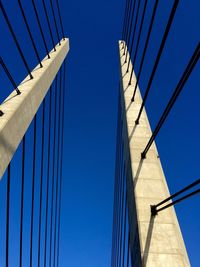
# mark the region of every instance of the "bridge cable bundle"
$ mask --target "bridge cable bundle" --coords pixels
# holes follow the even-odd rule
[[[145,0],[144,7],[143,5],[142,18],[140,24],[138,36],[137,40],[136,47],[133,59],[132,68],[133,71],[134,67],[137,55],[139,44],[142,31],[144,21],[146,9],[147,4],[147,0]],[[132,43],[131,50],[129,60],[127,69],[127,73],[129,70],[130,63],[131,61],[131,56],[133,48],[133,44]]]
[[[124,34],[124,39],[128,41],[127,35],[129,36],[130,33],[129,28],[130,28],[132,24],[130,22],[131,17],[133,18],[133,14],[131,15],[131,10],[132,4],[134,0],[133,1],[129,0],[130,1],[126,0],[128,1],[128,8],[127,15],[126,26]],[[126,47],[124,47],[124,56],[126,52]],[[134,11],[133,9],[132,13]]]
[[[130,155],[126,155],[124,147],[127,145],[121,134],[127,131],[126,127],[123,121],[125,116],[123,113],[124,103],[119,95],[118,108],[117,134],[116,145],[116,155],[115,178],[114,192],[113,223],[112,247],[111,264],[112,267],[125,266],[141,266],[142,262],[135,262],[141,257],[137,257],[140,245],[137,230],[135,230],[134,234],[130,232],[132,225],[138,225],[134,215],[134,192],[131,190],[134,188],[132,172],[129,168],[131,164]],[[145,27],[148,29],[144,41],[144,47],[142,48],[137,77],[134,86],[131,102],[134,102],[137,88],[140,80],[149,44],[158,10],[159,1],[155,0],[150,15],[149,24],[145,26],[145,16],[147,16],[147,0],[143,0],[143,6],[140,0],[137,3],[132,0],[127,0],[125,4],[123,24],[122,29],[121,54],[124,59],[121,67],[127,63],[126,72],[122,78],[131,70],[128,83],[129,87],[131,84],[135,66],[138,59],[139,46],[141,46],[141,35]],[[199,60],[200,54],[200,43],[198,42],[194,51],[177,85],[148,142],[141,155],[141,159],[138,168],[140,170],[147,153],[160,130],[194,68]],[[161,58],[179,5],[179,0],[174,0],[166,24],[151,72],[149,77],[142,104],[135,122],[135,128],[139,124],[140,118],[144,107]],[[187,193],[183,196],[179,195],[185,192],[200,184],[199,179],[157,204],[151,206],[151,215],[155,216],[161,211],[178,203],[190,197],[200,193],[200,189],[193,190],[192,192]]]
[[[131,40],[132,30],[134,20],[134,16],[136,4],[136,1],[134,0],[133,8],[131,13],[129,14],[131,14],[130,19],[130,23],[128,24],[130,24],[128,29],[127,30],[127,45],[128,43],[127,47],[126,52],[124,51],[126,56],[125,57],[125,63],[127,62],[128,48],[129,45]],[[134,39],[134,32],[133,35],[132,39]]]
[[[151,18],[150,25],[149,25],[147,37],[145,43],[144,49],[142,54],[142,58],[140,63],[139,72],[138,70],[138,75],[136,83],[133,94],[132,101],[133,103],[135,95],[138,83],[139,82],[142,69],[145,57],[149,42],[153,26],[154,21],[155,19],[158,3],[158,1],[155,1],[155,2]],[[129,81],[129,85],[131,85],[132,75],[133,77],[133,72],[134,70],[132,66],[132,69]]]
[[[21,177],[19,189],[19,209],[17,209],[19,221],[19,240],[16,238],[15,242],[18,242],[19,254],[19,266],[28,265],[33,266],[36,260],[38,266],[46,266],[50,263],[59,267],[60,234],[62,193],[63,165],[64,125],[65,99],[65,89],[66,83],[65,78],[66,66],[65,60],[62,66],[49,90],[42,102],[40,110],[36,114],[27,132],[23,137],[19,149],[20,150],[21,164],[16,165],[20,167],[17,173]],[[11,193],[13,181],[13,176],[15,175],[14,164],[16,158],[15,156],[7,167],[6,188],[6,205],[5,228],[6,232],[5,237],[5,267],[10,266],[11,260],[11,247],[13,247],[10,236],[11,230],[13,234],[13,223],[11,219],[13,202],[13,197]],[[59,33],[59,24],[61,31],[63,40],[65,39],[62,19],[58,0],[55,3],[56,10],[53,5],[53,1],[50,1],[50,6],[54,27],[51,28],[49,13],[45,1],[42,1],[46,21],[54,51],[56,51],[56,47],[52,29],[55,29],[56,36],[58,39],[58,44],[61,45]],[[7,12],[2,1],[0,1],[0,9],[19,54],[29,75],[30,79],[34,79],[31,69],[18,39]],[[21,0],[18,0],[18,4],[23,21],[31,42],[35,56],[41,68],[43,67],[40,54],[36,43]],[[46,31],[41,23],[39,10],[34,0],[31,0],[38,30],[40,34],[48,59],[50,59],[50,54],[44,32]],[[4,62],[2,57],[0,57],[0,63],[17,94],[21,94],[14,78]],[[25,198],[28,190],[30,191],[30,202]],[[27,215],[28,216],[30,225],[27,225]],[[53,150],[51,147],[52,137],[53,139]],[[0,116],[4,115],[3,111],[0,111]],[[25,258],[25,249],[28,254]],[[35,248],[35,243],[37,243],[37,251]],[[28,176],[32,178],[30,183]],[[43,217],[43,209],[46,210]],[[30,166],[29,157],[32,161]],[[55,97],[53,102],[53,91]],[[39,183],[39,189],[36,187]],[[32,146],[27,142],[31,142]],[[57,12],[58,21],[56,17]],[[44,236],[42,233],[44,229]],[[49,262],[47,260],[49,256]]]
[[[59,45],[61,45],[60,40],[58,29],[58,28],[57,24],[54,10],[52,0],[50,0],[51,10],[52,10],[53,18],[55,26],[57,37]]]
[[[45,2],[46,1],[42,0],[42,2],[45,14],[46,19],[48,26],[49,31],[52,43],[54,50],[55,51],[56,51],[55,44],[52,31],[49,18]]]
[[[200,184],[200,179],[197,179],[196,181],[187,186],[181,190],[174,194],[157,204],[151,206],[151,214],[154,216],[158,214],[158,212],[159,212],[165,209],[175,205],[176,204],[190,197],[200,193],[200,188],[192,192],[185,195],[186,196],[181,197],[178,199],[173,201],[169,204],[167,204],[164,206],[158,209],[157,208],[162,205],[171,200],[175,198],[181,194]]]
[[[30,69],[24,55],[17,39],[13,29],[10,22],[9,18],[6,12],[2,3],[2,1],[0,1],[0,8],[2,12],[9,29],[15,43],[20,55],[25,66],[28,73],[29,73],[30,79],[33,79],[33,77],[31,73]]]
[[[125,161],[124,153],[125,145],[123,141],[123,117],[120,100],[118,103],[118,109],[117,132],[116,155],[115,178],[114,203],[113,210],[113,225],[112,246],[111,267],[120,266],[128,266],[130,259],[131,251],[130,242],[130,232],[128,218],[128,211],[127,188],[126,179],[128,172]]]
[[[136,29],[138,18],[140,7],[141,0],[140,2],[139,0],[136,12],[136,17],[134,25],[132,39],[130,47],[131,45],[130,54],[130,55],[132,54],[133,46],[135,38],[136,30]],[[129,70],[130,60],[130,56],[129,58],[127,70],[128,73]],[[126,54],[125,62],[127,62],[128,52],[128,48]]]
[[[139,120],[143,109],[152,83],[161,57],[166,41],[172,24],[175,14],[179,1],[174,1],[173,7],[172,8],[171,13],[169,17],[165,31],[161,42],[153,68],[152,72],[150,76],[146,90],[144,95],[142,104],[137,118],[135,122],[137,124],[139,124]]]
[[[33,46],[36,56],[40,65],[40,67],[43,67],[41,61],[38,51],[36,47],[36,45],[34,41],[33,36],[30,29],[27,19],[25,15],[21,1],[22,0],[18,0],[18,2],[20,9],[23,18],[28,32]]]
[[[187,66],[180,80],[177,85],[175,90],[168,103],[154,131],[153,132],[151,137],[146,147],[142,153],[142,157],[143,159],[145,158],[147,153],[156,137],[158,133],[166,119],[168,115],[176,101],[184,86],[191,73],[198,61],[200,57],[200,45],[199,42]]]
[[[39,16],[34,0],[32,0],[32,4],[34,9],[35,14],[38,25],[42,39],[45,47],[46,53],[48,56],[49,59],[50,57],[48,50],[47,44],[45,39],[44,34],[41,23],[39,17]]]

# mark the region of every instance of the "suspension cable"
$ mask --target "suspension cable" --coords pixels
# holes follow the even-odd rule
[[[119,237],[120,225],[120,221],[121,215],[120,217],[121,209],[120,211],[121,204],[120,206],[121,200],[122,183],[123,167],[123,163],[124,143],[122,139],[123,124],[121,107],[120,105],[120,119],[119,132],[120,130],[119,136],[120,140],[119,143],[120,144],[119,151],[118,163],[119,167],[118,166],[117,184],[117,191],[116,210],[116,234],[115,249],[116,253],[115,262],[114,260],[115,265],[118,265],[119,257]]]
[[[23,7],[21,3],[21,0],[18,0],[18,2],[22,15],[23,18],[28,32],[29,34],[29,36],[31,40],[35,53],[40,65],[40,67],[43,67],[41,61],[38,51],[36,47],[36,45],[33,38],[28,22],[26,17],[25,14]]]
[[[164,48],[169,32],[175,15],[179,1],[180,0],[175,0],[171,11],[169,19],[163,36],[159,50],[156,58],[152,72],[150,77],[148,83],[144,96],[142,104],[137,118],[135,122],[137,126],[138,123],[139,125],[139,120],[145,104],[148,94],[150,90],[151,85],[153,81],[153,79],[155,75],[157,68],[158,65]]]
[[[53,266],[55,266],[56,256],[56,237],[57,235],[56,230],[57,226],[56,221],[57,223],[58,201],[58,195],[59,177],[59,171],[60,153],[60,131],[61,125],[60,115],[58,118],[58,128],[57,145],[57,158],[56,183],[56,188],[55,205],[55,213],[54,230],[54,249],[53,262]],[[59,103],[59,114],[61,114],[61,108],[62,86],[62,67],[60,70],[60,84],[58,101]]]
[[[125,203],[125,208],[124,221],[124,225],[123,240],[123,247],[122,258],[123,262],[122,267],[124,267],[125,254],[125,250],[126,236],[126,230],[127,220],[126,222],[127,214],[127,194],[126,192]]]
[[[52,28],[51,30],[50,21],[48,15],[48,14],[45,2],[46,1],[42,0],[44,10],[46,19],[47,21],[48,27],[50,34],[51,39],[54,50],[55,51],[56,51],[55,44],[53,37]]]
[[[54,22],[57,36],[59,45],[61,45],[60,40],[58,29],[58,28],[57,24],[54,10],[52,0],[50,0],[50,3],[52,11]]]
[[[42,125],[42,133],[41,156],[40,173],[40,189],[39,207],[39,222],[38,239],[38,267],[40,267],[40,263],[41,245],[41,229],[42,211],[42,207],[43,189],[43,185],[44,167],[44,137],[45,119],[45,102],[46,102],[45,98],[44,98],[42,106],[43,110],[42,111],[42,117],[41,121]]]
[[[61,27],[63,38],[63,40],[65,40],[64,31],[62,20],[61,15],[60,8],[58,0],[56,0],[57,7],[58,11],[59,18]]]
[[[138,76],[134,90],[133,96],[131,100],[133,103],[135,95],[137,86],[139,81],[143,65],[149,41],[152,29],[155,18],[157,8],[158,4],[158,1],[156,0],[154,4],[153,12],[152,13],[151,20],[149,25],[147,37],[145,43],[144,49],[142,55],[142,57],[139,69]],[[129,81],[129,85],[131,85],[131,82],[133,74],[134,69],[132,67],[132,69]]]
[[[116,145],[116,151],[115,156],[116,154],[115,163],[115,175],[114,190],[114,194],[113,211],[113,226],[112,231],[113,229],[112,236],[112,248],[111,263],[111,267],[114,267],[114,254],[115,248],[116,230],[116,210],[117,192],[117,185],[118,169],[119,165],[118,162],[119,154],[120,130],[120,93],[119,93],[118,97],[117,122],[117,128]]]
[[[25,170],[25,146],[26,144],[25,137],[24,135],[22,142],[22,173],[21,190],[21,201],[20,218],[20,253],[19,262],[19,266],[22,267],[22,263],[23,249],[23,220],[24,204],[24,186]]]
[[[6,204],[6,267],[9,267],[9,239],[10,223],[10,181],[11,177],[10,172],[10,164],[8,165],[7,174],[7,188],[6,199],[7,197]]]
[[[47,44],[45,39],[43,30],[42,29],[41,23],[39,17],[39,16],[34,0],[32,0],[32,3],[34,10],[36,18],[39,28],[40,32],[44,45],[46,51],[46,55],[47,53],[49,60],[50,58],[50,56],[48,50]]]
[[[45,234],[44,241],[45,239],[44,248],[44,267],[46,267],[47,255],[47,231],[48,215],[48,211],[49,193],[49,189],[50,171],[50,164],[51,146],[51,123],[52,105],[52,85],[50,89],[49,106],[49,117],[48,121],[49,125],[48,130],[48,145],[47,152],[48,156],[47,171],[47,181],[46,198],[45,216]]]
[[[123,180],[124,166],[123,155],[124,147],[123,147],[121,155],[121,168],[119,176],[120,176],[119,179],[119,191],[118,196],[119,194],[118,205],[118,227],[117,234],[118,232],[117,247],[116,249],[117,253],[117,265],[119,265],[120,253],[120,237],[121,221],[121,210],[122,196],[121,198],[122,194]]]
[[[136,5],[136,0],[133,0],[132,3],[133,3],[133,7],[132,12],[130,10],[131,17],[129,14],[130,22],[128,26],[127,33],[127,49],[124,50],[126,50],[125,55],[126,53],[125,62],[126,64],[127,60],[128,49],[131,37],[132,30],[134,18],[135,7]]]
[[[33,76],[32,75],[29,67],[23,53],[18,41],[17,40],[17,39],[12,27],[6,12],[2,3],[2,1],[0,1],[0,7],[2,11],[4,18],[7,24],[13,38],[17,48],[19,52],[23,62],[26,68],[28,73],[29,73],[30,79],[33,79]]]
[[[126,27],[127,19],[128,5],[130,1],[131,0],[126,0],[126,3],[124,13],[123,27],[122,32],[122,41],[124,39],[124,35]]]
[[[130,229],[128,232],[128,243],[127,256],[127,262],[126,267],[129,267],[129,261],[130,247]]]
[[[36,164],[36,143],[37,139],[36,135],[37,127],[37,112],[34,119],[34,129],[33,152],[33,161],[32,178],[32,193],[31,210],[31,219],[30,236],[30,267],[32,267],[33,263],[33,231],[34,213],[34,208],[35,190],[35,182]]]
[[[8,77],[14,88],[17,93],[17,95],[21,94],[20,90],[18,89],[17,85],[14,80],[8,69],[5,64],[1,56],[0,59],[0,63]]]
[[[126,175],[126,171],[125,162],[124,165],[124,170],[122,180],[123,184],[122,185],[122,199],[121,203],[122,201],[121,206],[121,224],[120,231],[119,235],[120,233],[120,239],[119,237],[120,242],[119,251],[120,251],[119,264],[121,265],[122,247],[122,236],[123,222],[124,206],[124,198],[125,184],[126,180],[125,179]]]
[[[128,7],[127,16],[127,20],[124,36],[124,40],[127,44],[127,37],[129,30],[130,23],[131,11],[131,7],[134,0],[129,0]],[[125,55],[126,51],[126,47],[124,47],[124,54],[122,55]]]
[[[63,171],[63,155],[64,137],[64,130],[65,112],[65,91],[66,73],[66,60],[64,61],[63,80],[63,91],[62,108],[62,115],[61,138],[61,156],[60,173],[60,188],[59,203],[58,220],[58,227],[57,248],[57,267],[59,266],[59,257],[60,239],[60,228],[61,210],[62,193],[62,189]]]
[[[118,160],[117,158],[118,166],[117,170],[116,193],[116,203],[115,207],[116,211],[116,216],[115,220],[116,228],[115,230],[116,234],[114,250],[116,253],[114,260],[114,266],[116,266],[118,261],[118,251],[119,229],[119,222],[120,212],[119,208],[120,202],[120,194],[121,186],[120,188],[121,181],[120,183],[121,174],[122,150],[121,133],[121,119],[120,117],[119,134],[119,143]]]
[[[136,29],[138,18],[140,6],[141,1],[139,1],[138,4],[136,12],[136,17],[133,30],[133,34],[131,43],[131,47],[130,52],[128,65],[127,69],[127,73],[129,71],[129,67],[132,53],[134,43],[135,37]],[[128,52],[128,48],[127,50],[125,62],[127,62]]]
[[[197,179],[196,181],[185,187],[181,190],[174,194],[157,204],[151,206],[151,212],[154,216],[159,212],[163,210],[180,202],[190,197],[199,193],[200,193],[200,189],[198,189],[174,201],[173,201],[169,204],[165,205],[165,206],[158,209],[156,208],[162,205],[172,199],[178,196],[184,192],[187,191],[192,188],[200,184],[200,179]]]
[[[116,185],[116,201],[115,208],[116,212],[115,225],[116,225],[115,230],[115,238],[114,251],[116,254],[114,260],[114,266],[116,266],[118,261],[118,250],[119,230],[119,222],[120,212],[119,208],[120,198],[120,192],[121,186],[120,188],[121,167],[122,150],[122,142],[120,142],[118,157],[118,162],[117,175],[116,180],[117,178]],[[119,134],[120,134],[119,138],[121,139],[121,129]]]
[[[136,47],[135,51],[132,65],[132,69],[134,69],[135,62],[136,58],[139,45],[140,39],[141,34],[144,20],[146,9],[147,4],[147,0],[145,0],[145,1],[142,13],[142,18],[140,24],[140,26],[139,30],[138,37],[136,45]],[[129,60],[128,66],[127,70],[129,70],[130,61],[131,61],[132,48],[131,46],[131,50]]]
[[[147,153],[156,137],[158,133],[166,119],[173,106],[182,90],[186,82],[195,66],[199,59],[200,55],[200,44],[199,42],[187,66],[180,80],[177,85],[175,90],[168,103],[157,125],[149,141],[141,155],[143,159],[145,158]]]
[[[56,76],[55,85],[55,94],[54,111],[54,131],[53,148],[53,156],[52,163],[53,161],[52,179],[52,186],[51,197],[50,220],[50,247],[49,262],[49,266],[51,266],[52,254],[52,244],[53,220],[53,207],[54,193],[55,175],[55,166],[56,162],[55,158],[56,150],[56,120],[57,108],[58,88],[57,84],[58,82],[58,75]]]
[[[116,208],[116,222],[115,220],[116,225],[116,229],[115,233],[116,231],[115,246],[115,253],[114,266],[116,266],[118,261],[118,244],[119,234],[118,236],[119,230],[119,211],[120,195],[120,179],[121,175],[120,177],[121,163],[121,153],[119,150],[119,163],[117,179],[117,190],[116,205],[115,210]],[[121,146],[120,144],[120,148],[121,150]]]

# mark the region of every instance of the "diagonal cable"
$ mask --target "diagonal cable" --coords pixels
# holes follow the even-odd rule
[[[61,27],[63,38],[63,40],[65,40],[64,31],[64,29],[61,15],[60,8],[58,0],[56,0],[57,7],[58,11],[59,19]]]
[[[151,19],[148,30],[147,37],[145,43],[144,49],[143,50],[142,57],[139,69],[138,76],[134,90],[132,99],[130,100],[133,101],[134,101],[134,99],[137,87],[140,77],[144,61],[147,49],[149,42],[152,29],[155,18],[157,8],[158,4],[158,1],[156,0],[154,4],[154,6],[152,14]],[[132,67],[132,69],[129,81],[129,85],[131,85],[131,82],[133,74],[134,69]]]
[[[5,64],[1,56],[0,59],[0,63],[8,77],[13,86],[16,91],[18,95],[22,93],[20,91],[17,86],[17,85],[14,80],[8,69]]]
[[[42,2],[45,14],[46,19],[48,26],[49,31],[52,43],[54,50],[55,51],[56,51],[55,44],[52,31],[49,18],[45,2],[46,1],[42,0]]]
[[[153,68],[151,75],[149,79],[148,84],[146,89],[141,107],[139,111],[138,117],[137,118],[135,122],[137,124],[139,124],[139,120],[145,104],[148,96],[149,91],[155,75],[159,63],[164,47],[168,36],[173,20],[178,6],[179,0],[175,0],[169,17],[165,31],[163,36],[159,50],[157,54],[157,55]]]
[[[57,24],[54,10],[52,0],[50,0],[50,3],[53,16],[55,27],[58,40],[59,45],[61,45],[60,40],[58,29],[58,28]]]
[[[143,157],[141,158],[145,158],[147,153],[156,137],[158,133],[166,119],[173,106],[182,90],[185,84],[191,73],[198,61],[200,56],[200,45],[199,42],[187,66],[180,80],[177,85],[175,90],[168,103],[153,133],[141,156]]]
[[[41,61],[38,51],[36,47],[35,40],[34,42],[33,36],[30,29],[25,13],[23,7],[21,3],[21,0],[18,0],[18,5],[19,3],[20,10],[22,14],[22,16],[24,20],[27,30],[33,46],[36,56],[40,65],[40,67],[43,67]]]
[[[32,79],[33,77],[31,73],[30,69],[23,53],[18,41],[11,24],[9,20],[8,16],[2,3],[2,1],[0,1],[0,7],[2,11],[4,18],[7,24],[13,38],[19,53],[21,57],[26,69],[29,74],[30,78]]]
[[[44,34],[41,23],[39,17],[39,16],[34,0],[32,0],[32,3],[34,10],[36,18],[39,28],[40,32],[44,45],[46,52],[46,53],[48,56],[49,59],[50,57],[50,55],[49,54],[47,45]]]
[[[134,42],[135,38],[136,30],[138,18],[140,7],[141,0],[140,2],[139,0],[136,12],[136,17],[133,30],[133,34],[131,44],[131,46],[129,60],[127,69],[127,73],[129,71],[129,67],[132,53],[133,49]],[[127,62],[128,52],[128,48],[126,54],[125,62]]]

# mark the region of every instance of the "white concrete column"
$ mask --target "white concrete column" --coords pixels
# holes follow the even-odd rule
[[[69,41],[70,40],[66,39],[61,41],[61,45],[57,45],[55,53],[53,50],[50,53],[50,60],[46,56],[42,62],[43,67],[42,68],[38,65],[32,72],[34,78],[32,79],[28,76],[24,79],[18,87],[21,93],[20,95],[17,95],[15,89],[0,106],[0,110],[2,110],[4,114],[0,119],[0,180],[3,175],[16,150],[32,120],[49,89],[67,54],[69,50]]]
[[[143,111],[141,116],[139,125],[135,126],[135,121],[137,117],[142,101],[139,89],[138,87],[133,104],[131,100],[136,82],[136,78],[134,74],[130,86],[128,86],[130,75],[130,71],[126,73],[128,63],[124,63],[125,59],[122,48],[123,44],[119,42],[120,65],[122,106],[125,110],[124,140],[128,140],[126,155],[130,155],[131,173],[133,181],[132,185],[133,189],[133,200],[129,200],[129,205],[134,206],[136,219],[138,228],[139,240],[139,244],[142,262],[142,266],[149,267],[185,267],[190,265],[182,236],[177,219],[174,208],[172,207],[162,211],[154,217],[151,216],[150,205],[156,204],[170,195],[155,143],[151,147],[145,159],[141,161],[141,153],[144,149],[152,133],[148,120],[145,109]],[[131,233],[133,236],[136,229],[134,221],[130,224],[132,228]],[[131,242],[133,246],[136,238],[132,236]],[[130,70],[132,69],[132,65],[130,65]],[[134,263],[134,266],[140,266]]]

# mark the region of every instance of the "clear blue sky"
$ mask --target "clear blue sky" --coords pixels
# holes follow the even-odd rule
[[[62,1],[60,3],[66,36],[70,38],[70,51],[67,63],[66,108],[65,131],[63,201],[62,210],[60,266],[79,267],[110,267],[114,179],[117,96],[119,80],[118,47],[118,41],[121,37],[122,23],[125,1],[104,0],[100,1]],[[200,81],[200,63],[191,76],[157,139],[157,145],[171,193],[176,191],[200,177],[200,162],[199,158],[200,144],[200,107],[199,103],[200,95],[199,87]],[[164,107],[172,93],[197,43],[200,39],[200,18],[199,14],[200,4],[199,0],[185,1],[180,2],[171,32],[168,39],[147,103],[147,109],[152,128],[155,126]],[[192,266],[199,267],[200,216],[199,207],[200,196],[196,196],[177,206],[176,210]],[[147,54],[146,62],[140,85],[142,93],[144,93],[167,18],[172,1],[159,1],[159,8]],[[0,42],[1,53],[13,74],[17,82],[21,81],[26,73],[3,20],[1,15],[0,20],[1,44]],[[36,62],[27,34],[15,0],[3,1],[18,34],[20,42],[32,67],[36,66]],[[0,73],[1,85],[0,100],[3,100],[10,90],[4,76]],[[30,1],[23,1],[30,24],[35,25]],[[45,54],[39,34],[36,29],[34,33],[41,55]],[[145,25],[148,25],[153,2],[148,0],[147,13]],[[144,39],[147,28],[146,26],[141,38]],[[2,192],[0,200],[4,201],[5,197]],[[137,60],[136,69],[137,74],[139,62]],[[140,55],[144,45],[140,45]]]

